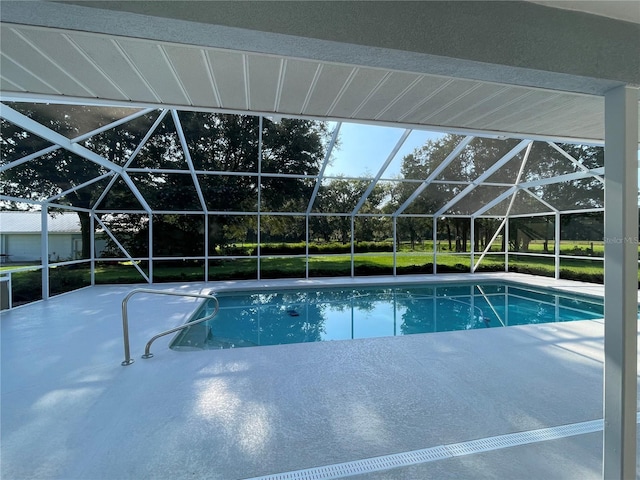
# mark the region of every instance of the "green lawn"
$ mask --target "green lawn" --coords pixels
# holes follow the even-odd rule
[[[238,278],[239,279],[257,278],[258,259],[252,258],[228,259],[223,258],[211,259],[209,271],[209,280]],[[260,263],[261,277],[265,278],[288,277],[306,277],[305,257],[275,256],[262,258]],[[309,259],[309,276],[338,276],[351,274],[351,254],[340,254],[336,255],[312,255]],[[188,281],[205,279],[203,262],[188,262],[175,261],[172,265],[154,266],[154,281]],[[602,262],[579,259],[561,259],[561,277],[598,282],[603,273]],[[355,254],[354,259],[355,275],[382,274],[391,274],[393,270],[393,255],[389,253],[378,253],[374,254]],[[509,258],[510,270],[549,276],[555,276],[554,258],[511,254]],[[96,278],[98,283],[127,283],[144,281],[141,275],[130,265],[104,263],[96,269]],[[433,260],[433,252],[415,252],[411,253],[398,253],[397,258],[397,270],[399,274],[408,273],[430,273]],[[470,259],[469,255],[437,254],[438,272],[468,272],[470,268]],[[504,255],[487,255],[478,269],[480,271],[504,271]],[[143,270],[148,274],[148,267],[144,265]],[[476,254],[476,262],[480,255]]]
[[[155,262],[153,272],[153,282],[204,281],[204,260],[173,260]],[[210,259],[209,280],[257,279],[258,261],[254,258],[235,258],[216,257]],[[275,255],[261,258],[260,265],[260,278],[305,278],[307,269],[304,257]],[[50,283],[52,295],[90,285],[90,270],[88,264],[51,267]],[[309,277],[351,276],[351,254],[316,254],[309,257]],[[112,262],[98,261],[96,265],[96,284],[147,283],[131,262]],[[562,258],[560,266],[560,278],[603,283],[603,261],[575,258]],[[12,281],[14,305],[41,298],[41,274],[37,266],[25,265],[32,268],[28,270],[12,273]],[[389,252],[377,253],[360,253],[354,255],[355,276],[393,274],[393,254]],[[433,272],[433,252],[426,248],[421,251],[401,251],[396,254],[397,274],[427,274]],[[509,270],[519,272],[553,277],[555,273],[554,258],[511,253],[509,257]],[[468,254],[458,255],[440,252],[437,256],[437,273],[470,272],[470,258]],[[486,255],[477,271],[504,271],[504,254]],[[139,262],[138,266],[148,275],[149,271],[148,262]],[[0,272],[22,267],[16,265],[2,265]],[[582,247],[574,243],[567,246],[575,251]],[[476,253],[475,262],[481,255]]]

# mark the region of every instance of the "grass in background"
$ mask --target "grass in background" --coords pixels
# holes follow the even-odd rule
[[[0,274],[12,274],[13,305],[41,299],[41,274],[39,265],[24,265],[12,264],[0,266]],[[203,260],[155,261],[152,280],[157,283],[203,281],[205,274]],[[281,253],[273,253],[260,259],[260,278],[305,278],[307,271],[304,256],[294,256]],[[226,258],[222,256],[209,259],[209,280],[256,279],[258,270],[257,258]],[[405,244],[396,253],[396,271],[397,275],[433,273],[433,259],[432,242],[422,242],[417,250],[409,250]],[[309,277],[351,276],[351,252],[344,253],[329,254],[325,252],[309,254]],[[127,284],[146,283],[145,279],[131,262],[110,262],[97,260],[95,278],[97,284]],[[90,285],[90,272],[87,265],[51,266],[51,295]],[[597,283],[604,283],[603,261],[578,258],[561,258],[560,278]],[[393,252],[379,251],[371,253],[354,253],[354,272],[356,276],[377,275],[389,275],[393,273]],[[553,277],[555,273],[554,257],[530,256],[522,252],[509,254],[509,271]],[[437,273],[470,272],[470,253],[456,254],[445,251],[437,253]],[[602,242],[563,242],[561,251],[582,255],[589,251],[596,258],[603,254],[604,246]],[[475,271],[504,271],[504,254],[488,254]],[[541,242],[531,244],[529,250],[542,253],[543,246]],[[149,276],[149,264],[143,261],[136,264]],[[341,251],[336,245],[331,245],[331,251]],[[481,255],[477,252],[473,260],[477,263]],[[280,245],[273,250],[282,252],[284,248]],[[295,251],[300,251],[300,244],[295,244]],[[384,244],[380,249],[385,249],[389,246]],[[18,268],[26,270],[13,271]]]

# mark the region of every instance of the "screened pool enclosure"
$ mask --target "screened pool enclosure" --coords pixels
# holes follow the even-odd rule
[[[566,144],[523,138],[460,135],[371,125],[289,118],[160,109],[6,102],[2,106],[2,199],[4,209],[41,210],[42,231],[46,231],[50,216],[62,212],[77,212],[83,243],[70,259],[53,255],[45,236],[40,251],[44,275],[31,273],[31,284],[41,282],[43,297],[89,284],[290,277],[346,276],[490,270],[515,270],[561,277],[564,264],[603,267],[604,150],[596,145]]]
[[[186,289],[190,280],[343,277],[377,274],[391,275],[514,270],[565,278],[570,271],[589,281],[604,280],[603,389],[593,397],[603,403],[602,478],[635,478],[637,471],[638,144],[640,19],[635,2],[294,2],[68,2],[3,0],[0,12],[0,117],[1,123],[0,210],[31,211],[37,225],[0,226],[0,309],[93,284],[178,281]],[[67,395],[42,417],[42,396],[30,403],[31,385],[69,392],[67,379],[79,380],[86,345],[111,336],[103,330],[63,352],[74,370],[55,370],[62,363],[38,355],[28,362],[46,377],[23,376],[24,355],[11,357],[14,348],[1,349],[15,391],[3,392],[3,404],[15,409],[15,436],[9,428],[7,465],[19,465],[22,477],[33,477],[35,468],[24,447],[52,437],[24,426],[49,425],[65,405],[81,423],[85,417]],[[106,476],[115,464],[130,473],[149,458],[155,465],[166,439],[162,430],[156,444],[124,439],[123,452],[144,451],[112,463],[100,445],[79,441],[81,448],[54,455],[58,476],[87,476],[87,458],[95,458]],[[66,298],[3,313],[2,330],[15,328],[21,349],[37,334],[14,320],[41,307],[49,310]],[[73,249],[61,254],[57,226],[62,214],[77,218]],[[203,442],[189,434],[194,454],[211,473],[210,436]],[[349,460],[317,452],[291,468]],[[184,407],[182,398],[144,396],[149,406]],[[564,336],[556,342],[521,350],[523,355],[565,349]],[[176,369],[181,379],[200,383],[202,378],[192,367]],[[570,451],[533,466],[579,461]],[[358,458],[389,452],[351,442],[359,447]],[[539,422],[538,405],[517,415]],[[125,377],[104,371],[117,388],[127,385]],[[24,266],[17,246],[40,261]],[[593,338],[577,335],[581,357]],[[81,313],[82,330],[99,325]],[[480,460],[487,467],[519,464]],[[554,387],[565,388],[562,377],[553,376]],[[286,451],[279,442],[264,451]],[[553,424],[567,424],[573,412]],[[102,295],[101,287],[85,292]]]

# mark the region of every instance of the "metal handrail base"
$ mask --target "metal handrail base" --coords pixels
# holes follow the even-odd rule
[[[219,311],[219,303],[217,298],[212,295],[188,293],[183,293],[165,290],[142,289],[133,289],[122,301],[123,338],[125,358],[121,365],[126,366],[130,365],[135,362],[131,357],[130,353],[128,319],[128,312],[127,308],[129,299],[136,294],[141,293],[175,296],[198,298],[211,299],[215,301],[215,308],[213,313],[202,318],[159,333],[151,338],[147,343],[145,347],[145,353],[141,357],[146,359],[154,357],[150,350],[151,344],[157,339],[161,337],[181,330],[208,320],[216,316]]]

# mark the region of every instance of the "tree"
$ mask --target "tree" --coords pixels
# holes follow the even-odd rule
[[[438,222],[439,227],[449,242],[449,251],[455,247],[456,251],[466,251],[470,227],[468,218],[482,206],[495,198],[517,181],[519,172],[521,182],[543,179],[577,171],[581,168],[547,143],[535,142],[523,170],[525,151],[521,151],[485,180],[494,185],[478,185],[452,205]],[[437,176],[438,183],[432,183],[416,198],[403,213],[424,214],[435,213],[465,187],[475,181],[517,145],[517,140],[502,140],[487,138],[476,138]],[[559,209],[599,208],[603,206],[603,194],[602,183],[593,177],[567,182],[543,184],[531,190],[546,202]],[[448,135],[436,141],[431,141],[403,158],[401,173],[405,179],[425,180],[462,139],[458,136]],[[546,246],[554,232],[551,220],[546,217],[540,217],[538,226],[526,227],[533,222],[525,219],[515,222],[510,232],[512,248],[526,250],[531,239],[543,239]],[[560,144],[561,148],[585,167],[591,169],[603,166],[603,148],[579,145]],[[398,220],[398,237],[410,239],[412,247],[420,237],[420,233],[428,230],[432,218],[405,217]],[[519,191],[510,213],[539,213],[553,210],[526,193]],[[400,182],[394,190],[388,211],[403,204],[417,187],[416,183]],[[476,238],[472,240],[485,246],[495,231],[495,223],[485,219],[476,223]],[[509,198],[493,208],[493,213],[506,214]]]
[[[42,201],[78,186],[108,172],[106,168],[61,148],[6,170],[2,174],[2,181],[5,195]],[[108,124],[117,119],[135,113],[135,109],[79,106],[57,106],[42,104],[15,103],[9,105],[24,115],[38,122],[46,127],[71,139]],[[2,119],[0,138],[2,148],[0,164],[5,165],[50,146],[49,142]],[[83,141],[83,145],[116,164],[122,164],[132,148],[132,139],[138,134],[136,124],[126,129],[114,129],[99,137]],[[56,203],[87,209],[91,209],[106,185],[106,181],[99,184],[94,184],[74,191],[57,200]],[[79,211],[82,239],[82,258],[88,258],[90,254],[90,222],[88,213]]]
[[[324,147],[328,134],[325,123],[304,120],[284,119],[277,123],[263,118],[261,152],[259,150],[260,125],[258,117],[243,115],[231,115],[190,112],[181,112],[180,117],[195,171],[245,173],[244,175],[199,175],[198,179],[209,210],[215,212],[233,211],[258,212],[258,189],[260,189],[260,212],[305,212],[314,184],[299,175],[317,175],[324,156]],[[250,216],[210,215],[210,249],[227,244],[226,232],[243,224],[249,229],[254,227]],[[283,216],[273,233],[278,234],[299,230],[299,220]],[[261,166],[258,160],[261,153]]]
[[[83,140],[81,145],[119,166],[125,166],[133,183],[152,210],[202,212],[202,198],[208,210],[217,214],[210,215],[210,247],[224,246],[230,235],[236,237],[242,227],[248,234],[256,228],[252,216],[227,215],[222,212],[299,211],[311,195],[314,184],[299,176],[318,174],[328,133],[322,122],[289,119],[276,123],[264,119],[262,130],[262,177],[259,183],[259,117],[190,112],[178,112],[178,118],[184,132],[189,156],[185,152],[172,115],[168,113],[143,146],[141,141],[157,117],[156,111]],[[43,201],[70,189],[76,189],[55,202],[63,205],[118,212],[143,209],[128,184],[119,177],[99,204],[95,205],[111,178],[81,188],[77,187],[109,172],[107,168],[59,148],[38,158],[12,167],[2,174],[3,194]],[[131,114],[137,110],[79,106],[59,106],[32,104],[14,104],[14,108],[45,126],[72,139]],[[175,232],[179,230],[188,236],[202,235],[202,215],[164,215],[154,218],[154,252],[171,252],[171,246],[176,244]],[[47,142],[5,121],[1,121],[2,166],[49,146]],[[148,218],[137,218],[135,226],[122,227],[121,217],[105,216],[116,236],[120,235],[135,250],[145,243],[140,240],[148,235]],[[83,257],[88,258],[90,249],[89,214],[79,211],[83,237]],[[198,195],[188,157],[192,162],[202,196]],[[258,206],[258,189],[261,193],[261,205]]]
[[[330,181],[319,189],[318,196],[316,200],[317,210],[324,213],[335,213],[335,216],[325,217],[325,222],[315,222],[314,227],[319,228],[322,224],[325,239],[334,238],[344,244],[350,241],[351,233],[351,214],[371,182],[368,180],[350,180],[342,178],[338,178]]]
[[[405,180],[417,180],[424,181],[443,161],[449,153],[461,141],[461,137],[453,135],[448,135],[436,141],[429,141],[422,147],[402,159],[401,174]],[[453,190],[451,185],[438,183],[430,185],[419,195],[414,199],[402,213],[426,215],[435,213],[442,204],[442,199],[448,197]],[[402,239],[408,239],[413,250],[415,244],[432,232],[433,224],[432,218],[426,217],[401,217],[397,221],[397,242],[400,243]],[[396,184],[391,193],[391,200],[385,210],[389,212],[394,212],[410,198],[421,183],[404,181]]]
[[[488,246],[491,239],[501,223],[499,219],[491,218],[479,218],[475,220],[475,237],[474,241],[475,251],[483,251]],[[502,245],[500,249],[504,250],[504,245]]]
[[[543,185],[536,188],[534,193],[559,210],[587,208],[600,208],[604,206],[604,193],[603,184],[593,176],[582,179],[566,182]],[[548,178],[553,176],[576,172],[579,168],[550,146],[545,144],[535,144],[535,156],[530,161],[530,170],[528,174],[528,179]],[[592,169],[604,166],[604,149],[600,147],[566,144],[562,144],[558,146],[588,169]]]

